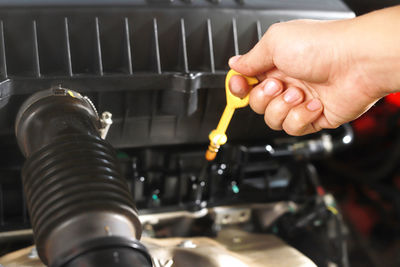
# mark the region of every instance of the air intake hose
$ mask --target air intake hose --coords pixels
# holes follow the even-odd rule
[[[141,235],[141,225],[130,193],[125,180],[121,177],[115,152],[107,142],[100,138],[99,130],[101,126],[98,114],[90,102],[78,93],[67,89],[57,88],[38,92],[25,101],[18,113],[15,126],[17,141],[22,152],[27,159],[22,170],[23,186],[34,234],[35,241],[40,258],[47,265],[52,267],[99,266],[115,267],[152,266],[151,259],[145,248],[138,241]]]

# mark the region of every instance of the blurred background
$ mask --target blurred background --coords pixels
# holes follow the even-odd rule
[[[400,108],[400,95],[392,95],[378,103],[376,107],[352,123],[356,133],[355,143],[352,149],[344,153],[337,155],[331,160],[319,165],[324,177],[323,181],[339,197],[344,214],[345,219],[348,224],[350,232],[350,258],[351,266],[400,266],[400,174],[399,170],[400,162],[400,130],[399,126]],[[392,0],[345,0],[348,6],[358,15],[382,8],[400,4],[400,1]]]
[[[378,9],[391,6],[398,5],[400,1],[392,0],[345,0],[345,1],[352,10],[358,15],[362,14]]]

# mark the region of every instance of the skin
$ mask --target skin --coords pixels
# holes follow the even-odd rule
[[[230,58],[229,63],[231,68],[245,75],[257,77],[260,82],[251,92],[242,76],[233,76],[230,82],[230,88],[233,94],[243,97],[250,93],[250,106],[256,112],[264,115],[266,124],[273,130],[283,130],[291,135],[298,136],[316,132],[322,129],[332,129],[357,118],[369,109],[381,98],[390,93],[400,91],[400,36],[398,29],[400,25],[400,6],[381,10],[353,19],[332,21],[298,20],[275,24],[271,26],[260,41],[247,54]]]

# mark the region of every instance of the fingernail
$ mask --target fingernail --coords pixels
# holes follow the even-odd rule
[[[235,83],[234,82],[231,86],[230,84],[230,89],[233,94],[238,95],[242,94],[245,90],[239,85]]]
[[[288,88],[285,94],[284,95],[284,101],[288,103],[290,103],[294,102],[300,98],[301,97],[298,91],[297,90],[292,88]]]
[[[320,101],[318,99],[314,99],[312,100],[308,103],[306,107],[307,107],[307,109],[311,111],[315,111],[321,109],[322,105]]]
[[[264,93],[267,95],[272,96],[276,94],[279,90],[280,89],[278,85],[275,81],[268,81],[264,87]]]
[[[231,57],[229,60],[229,64],[235,64],[237,61],[241,56],[242,55],[236,55],[238,56]]]

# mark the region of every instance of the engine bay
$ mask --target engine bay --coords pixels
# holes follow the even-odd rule
[[[224,82],[229,57],[246,52],[253,47],[272,23],[294,19],[336,19],[351,18],[356,15],[341,0],[263,1],[150,1],[36,1],[29,2],[17,0],[12,3],[0,0],[0,244],[5,244],[0,263],[2,267],[67,266],[152,266],[156,267],[207,266],[350,266],[346,238],[349,232],[336,199],[323,185],[320,178],[320,162],[335,153],[345,153],[353,141],[357,126],[346,124],[336,129],[302,137],[293,137],[267,129],[262,118],[247,108],[237,110],[228,129],[229,141],[220,151],[213,162],[205,163],[204,156],[208,143],[208,134],[216,125],[225,105]]]

